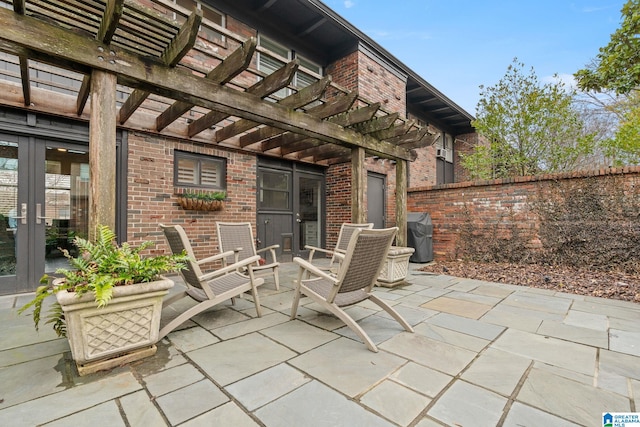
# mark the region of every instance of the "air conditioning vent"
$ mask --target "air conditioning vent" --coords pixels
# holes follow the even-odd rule
[[[436,148],[436,157],[441,158],[445,158],[447,150],[443,148]]]

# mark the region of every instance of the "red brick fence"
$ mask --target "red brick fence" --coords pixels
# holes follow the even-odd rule
[[[433,242],[435,259],[465,258],[483,261],[527,262],[532,261],[587,266],[597,269],[617,268],[633,272],[640,272],[640,166],[548,175],[459,183],[408,189],[408,212],[429,212],[434,225]]]

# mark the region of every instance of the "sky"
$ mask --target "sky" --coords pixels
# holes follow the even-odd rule
[[[573,73],[589,64],[596,56],[600,47],[606,46],[621,22],[621,10],[626,0],[375,0],[323,0],[324,3],[376,42],[455,103],[474,116],[480,96],[480,85],[493,86],[505,75],[507,68],[516,58],[525,65],[526,74],[532,68],[541,82],[549,81],[555,73],[570,84]]]

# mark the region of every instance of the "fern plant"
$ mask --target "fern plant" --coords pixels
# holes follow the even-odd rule
[[[33,318],[36,330],[38,330],[41,318],[42,306],[47,297],[61,291],[73,291],[79,297],[89,292],[94,292],[97,307],[105,307],[112,298],[114,287],[149,282],[159,279],[161,274],[186,268],[187,254],[142,257],[141,252],[153,245],[153,242],[144,242],[138,246],[134,247],[125,242],[121,245],[116,244],[115,234],[108,226],[99,226],[95,243],[77,236],[72,242],[78,250],[78,257],[73,257],[66,249],[62,252],[68,260],[71,269],[58,269],[55,273],[63,277],[52,281],[46,274],[40,281],[43,285],[37,288],[34,299],[19,309],[19,314],[33,306]],[[47,323],[51,323],[58,336],[66,336],[66,326],[64,320],[64,313],[56,301],[49,311]]]

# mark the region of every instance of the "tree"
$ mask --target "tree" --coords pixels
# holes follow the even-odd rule
[[[600,49],[599,53],[594,61],[585,68],[574,74],[579,88],[587,92],[612,92],[619,96],[614,102],[608,104],[607,108],[619,117],[619,125],[614,136],[603,141],[601,148],[613,165],[640,164],[640,18],[640,0],[629,0],[622,8],[622,22],[620,28],[613,33],[608,45]]]
[[[471,154],[463,157],[462,164],[470,173],[473,178],[498,178],[516,176],[534,175],[543,172],[554,172],[570,170],[575,166],[580,158],[592,150],[594,143],[594,134],[585,132],[579,112],[574,108],[573,99],[575,91],[569,89],[558,79],[552,82],[541,85],[532,67],[528,75],[524,75],[524,65],[515,58],[504,76],[495,86],[485,88],[481,86],[481,98],[478,104],[477,119],[471,123],[475,128],[490,144],[486,147],[479,147]]]
[[[600,49],[596,59],[590,66],[575,73],[579,89],[590,91],[612,90],[619,94],[627,94],[639,88],[640,80],[640,0],[629,0],[622,8],[622,20],[621,27],[614,32],[608,45]]]

